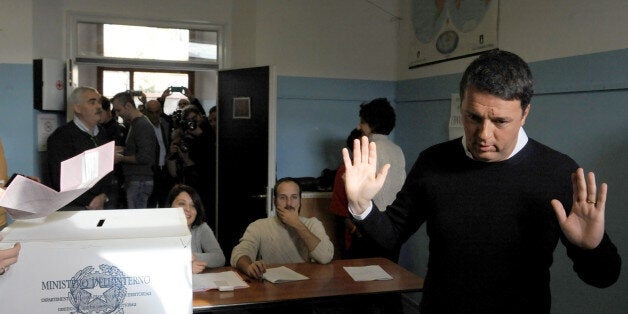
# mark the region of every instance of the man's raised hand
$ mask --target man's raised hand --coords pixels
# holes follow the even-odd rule
[[[382,187],[385,181],[390,165],[386,163],[377,173],[377,159],[376,144],[368,141],[367,136],[362,136],[360,140],[356,139],[353,144],[353,159],[351,159],[350,154],[347,148],[343,148],[342,152],[344,164],[346,169],[344,177],[345,185],[349,207],[354,214],[362,214],[370,205],[372,199]]]

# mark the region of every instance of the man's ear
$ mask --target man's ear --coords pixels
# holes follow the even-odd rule
[[[532,104],[528,104],[523,112],[523,114],[521,122],[521,126],[525,125],[526,119],[530,111],[531,105]]]

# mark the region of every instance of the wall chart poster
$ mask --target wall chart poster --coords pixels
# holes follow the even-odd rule
[[[498,10],[498,0],[411,0],[412,24],[414,31],[410,46],[410,69],[449,60],[462,58],[489,50],[497,48]]]

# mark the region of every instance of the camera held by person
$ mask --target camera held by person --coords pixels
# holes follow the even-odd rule
[[[177,128],[183,131],[189,130],[190,131],[196,129],[198,125],[196,120],[192,119],[186,119],[183,114],[183,110],[181,109],[176,109],[170,116],[173,122],[173,129],[177,129]]]

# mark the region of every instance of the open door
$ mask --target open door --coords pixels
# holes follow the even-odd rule
[[[228,260],[234,247],[244,232],[248,224],[260,218],[267,217],[272,212],[271,191],[275,181],[275,152],[276,78],[270,66],[218,71],[218,106],[217,143],[218,147],[217,168],[217,193],[216,228],[217,238]]]

